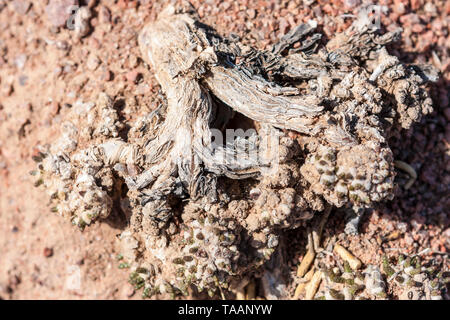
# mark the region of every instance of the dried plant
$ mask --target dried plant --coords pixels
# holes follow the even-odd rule
[[[78,103],[63,126],[61,139],[39,155],[38,184],[44,184],[56,203],[55,209],[81,227],[108,216],[114,200],[119,200],[124,211],[130,214],[129,227],[121,235],[124,257],[133,267],[131,281],[148,295],[158,292],[187,293],[191,284],[212,294],[219,288],[231,288],[248,276],[260,272],[279,244],[281,231],[297,227],[329,205],[352,208],[357,211],[387,199],[392,199],[395,173],[392,153],[387,143],[388,136],[395,130],[406,128],[432,110],[431,101],[422,85],[435,76],[431,68],[403,64],[386,50],[386,45],[399,38],[400,31],[382,33],[361,17],[347,30],[329,41],[325,46],[320,44],[320,34],[314,33],[315,23],[303,24],[291,31],[269,50],[259,50],[221,36],[200,22],[192,8],[168,6],[156,20],[145,26],[138,38],[143,58],[155,73],[166,99],[166,103],[131,125],[127,138],[118,135],[123,127],[111,98],[101,93],[96,103]],[[255,130],[221,144],[219,139],[236,112],[253,120]],[[292,50],[292,45],[301,39],[303,44]],[[124,183],[128,191],[126,197],[122,192]],[[297,132],[295,140],[288,130]]]

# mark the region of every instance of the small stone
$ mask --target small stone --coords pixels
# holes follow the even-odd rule
[[[124,286],[123,293],[126,297],[130,298],[131,297],[135,294],[135,290],[132,285],[128,284]]]
[[[52,256],[53,256],[53,248],[45,247],[43,252],[44,256],[44,257],[48,258]]]
[[[113,76],[111,71],[107,69],[101,72],[100,79],[102,81],[111,81]]]
[[[131,68],[135,68],[137,67],[139,62],[138,58],[134,54],[130,54],[129,59],[129,67]]]
[[[94,37],[90,37],[89,40],[89,46],[90,44],[91,48],[100,49],[101,45],[100,41],[96,38]]]
[[[101,6],[99,12],[99,22],[104,24],[112,22],[111,21],[111,14],[110,10],[106,7],[105,6]]]
[[[23,15],[27,13],[31,6],[31,2],[27,0],[14,0],[12,3],[12,5],[14,9],[15,12],[21,15]]]
[[[92,16],[92,12],[91,11],[87,6],[83,6],[76,11],[71,28],[75,31],[75,33],[78,38],[82,38],[89,34],[90,30],[91,32],[90,20]]]
[[[74,70],[74,69],[70,64],[66,64],[68,65],[65,65],[63,69],[64,73],[68,74],[69,73],[73,72]]]
[[[59,103],[55,101],[53,101],[50,106],[50,114],[53,116],[57,115],[59,113],[60,107]]]
[[[287,19],[283,18],[282,18],[279,23],[279,36],[280,38],[284,35],[289,31],[290,25]]]
[[[28,80],[28,76],[24,75],[20,75],[18,79],[19,83],[21,86],[25,86],[26,85]]]
[[[342,1],[344,2],[344,7],[347,9],[351,9],[359,5],[361,1],[359,0],[346,0]]]
[[[2,86],[2,94],[6,96],[10,96],[14,90],[14,88],[12,84],[4,84],[6,85]]]
[[[50,32],[53,34],[58,34],[60,31],[60,27],[52,26],[51,25]]]
[[[251,199],[255,200],[258,199],[261,194],[261,190],[258,188],[253,188],[254,189],[250,190],[250,193],[249,194]]]
[[[126,78],[129,82],[136,83],[139,79],[141,75],[137,70],[132,70],[126,74]]]
[[[317,5],[312,8],[312,12],[313,11],[315,17],[318,18],[322,18],[323,14],[322,10],[320,6],[321,5]]]
[[[87,61],[87,66],[89,70],[93,71],[97,69],[101,62],[99,58],[95,54],[91,53],[88,58]]]
[[[147,83],[143,82],[137,86],[135,93],[139,95],[144,95],[151,91],[151,87]]]
[[[408,26],[410,26],[414,24],[419,24],[420,22],[420,20],[417,14],[411,13],[410,14],[404,15],[400,17],[400,22],[405,25]]]
[[[22,282],[22,280],[20,276],[21,275],[15,274],[13,276],[12,274],[10,278],[9,279],[9,285],[13,287],[14,288]]]
[[[228,10],[231,6],[231,3],[229,2],[224,2],[222,5],[224,11]]]
[[[423,5],[422,0],[410,0],[411,8],[411,9],[415,11],[417,10]]]
[[[437,9],[435,5],[431,2],[427,2],[424,7],[424,11],[431,15],[432,17],[437,16]]]
[[[415,33],[420,33],[424,30],[424,26],[421,24],[415,24],[414,26],[413,24],[412,31]]]
[[[436,19],[432,21],[431,25],[431,29],[436,32],[437,35],[442,35],[443,24],[441,20],[437,19]]]
[[[405,14],[406,10],[405,5],[403,2],[396,2],[393,7],[393,12],[397,14],[397,15],[401,15]]]
[[[420,37],[418,37],[419,42],[418,40],[416,47],[418,49],[421,51],[425,52],[426,51],[433,45],[435,36],[434,37],[434,32],[433,30],[429,30],[426,32],[422,33]]]
[[[57,41],[55,44],[58,49],[63,51],[67,51],[69,48],[70,47],[67,41],[61,40],[63,41]]]
[[[127,0],[119,0],[117,4],[119,8],[123,9],[127,9],[132,7],[137,4],[133,3],[136,1],[130,2]]]
[[[56,27],[61,27],[65,26],[66,22],[73,13],[74,15],[73,9],[75,10],[79,6],[78,0],[50,0],[48,5],[47,5],[45,10],[47,15],[47,17],[51,24]]]
[[[96,0],[88,0],[87,6],[90,8],[96,7],[94,6],[96,5],[98,1]]]
[[[21,54],[17,56],[14,61],[15,64],[18,69],[21,70],[23,69],[27,60],[27,55],[25,54]]]
[[[411,246],[414,242],[414,240],[410,234],[406,234],[404,237],[405,243],[409,246]]]
[[[90,21],[90,25],[93,27],[96,27],[98,24],[98,19],[97,17],[93,17]]]
[[[254,19],[256,16],[256,10],[254,9],[248,9],[247,12],[247,14],[250,19]]]

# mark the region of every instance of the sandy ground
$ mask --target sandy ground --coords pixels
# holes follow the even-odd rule
[[[57,11],[56,1],[0,0],[0,299],[128,299],[141,298],[127,281],[128,273],[118,268],[116,237],[127,222],[117,211],[104,223],[91,225],[82,232],[50,210],[48,197],[42,189],[33,187],[34,182],[29,172],[36,167],[31,158],[39,146],[53,141],[58,134],[59,124],[75,101],[94,99],[102,90],[120,101],[127,101],[127,107],[121,110],[123,118],[131,119],[154,108],[159,88],[151,72],[140,60],[136,37],[143,24],[155,18],[165,1],[131,1],[119,0],[81,1],[80,5],[88,5],[93,13],[90,32],[80,40],[64,24],[64,12]],[[431,63],[441,71],[441,79],[431,87],[435,111],[421,122],[391,141],[396,159],[405,161],[416,169],[419,178],[410,190],[401,189],[407,178],[400,172],[398,178],[399,188],[397,197],[366,215],[359,236],[340,236],[343,243],[365,263],[379,262],[382,253],[391,250],[413,253],[431,247],[429,256],[448,268],[447,254],[450,245],[449,211],[450,159],[450,109],[449,105],[450,53],[449,23],[450,2],[442,1],[382,1],[391,11],[381,19],[387,30],[401,25],[404,29],[403,40],[392,50],[405,61]],[[300,22],[316,19],[327,37],[347,27],[352,21],[338,16],[345,13],[353,13],[360,0],[330,1],[284,1],[280,0],[232,1],[207,0],[193,2],[204,22],[213,26],[222,34],[236,33],[242,40],[261,48],[268,46]],[[287,251],[288,263],[294,273],[299,260],[304,254],[304,232],[298,230],[288,233],[292,242]],[[331,216],[324,235],[340,234],[344,226],[343,215],[337,213]],[[395,231],[400,233],[389,241],[379,241]],[[79,2],[74,0],[63,0],[66,4]]]

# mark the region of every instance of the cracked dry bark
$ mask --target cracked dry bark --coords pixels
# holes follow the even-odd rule
[[[319,45],[320,35],[314,33],[315,23],[304,24],[291,31],[269,50],[261,51],[220,36],[210,28],[200,23],[192,10],[168,6],[156,20],[145,26],[138,37],[142,58],[150,65],[165,95],[166,103],[132,125],[126,138],[120,138],[118,132],[124,127],[110,97],[102,93],[95,103],[78,103],[62,127],[62,137],[36,158],[39,163],[37,184],[44,184],[56,205],[55,209],[81,227],[108,216],[114,200],[119,200],[123,211],[130,214],[130,225],[121,235],[124,257],[133,265],[132,281],[148,295],[159,292],[186,293],[191,285],[213,294],[217,288],[229,288],[244,278],[261,272],[282,239],[282,229],[297,227],[328,205],[358,209],[370,207],[377,202],[392,198],[395,174],[392,153],[387,143],[390,132],[409,126],[431,110],[431,101],[422,85],[435,77],[431,68],[405,65],[387,52],[386,45],[399,38],[399,31],[381,34],[361,15],[350,28],[329,41],[326,46]],[[239,137],[223,145],[216,140],[236,111],[253,120],[258,133]],[[302,139],[293,140],[283,129],[296,131]],[[293,44],[308,35],[299,49],[289,49]],[[125,197],[119,190],[124,182],[129,190]]]

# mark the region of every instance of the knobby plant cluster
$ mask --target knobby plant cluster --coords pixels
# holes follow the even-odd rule
[[[165,96],[165,103],[133,124],[120,120],[112,98],[103,93],[93,102],[77,102],[61,127],[61,137],[38,155],[37,185],[43,184],[54,202],[54,209],[81,228],[108,217],[116,202],[129,218],[129,226],[121,233],[122,255],[132,269],[131,281],[147,295],[162,292],[187,294],[189,287],[212,294],[238,286],[246,278],[263,274],[266,264],[277,252],[285,230],[297,228],[315,215],[332,206],[352,209],[358,213],[376,203],[393,197],[395,171],[392,152],[387,142],[395,130],[406,129],[432,111],[432,103],[423,85],[436,77],[433,69],[427,66],[407,65],[388,52],[387,45],[399,39],[401,30],[383,33],[364,15],[360,15],[349,28],[324,44],[314,22],[299,25],[268,50],[258,50],[231,38],[221,36],[200,22],[193,8],[168,6],[156,20],[143,27],[138,39],[142,57],[155,74]],[[242,130],[231,139],[225,133],[238,114],[252,123],[252,130]],[[125,136],[120,134],[126,126],[130,128]]]

